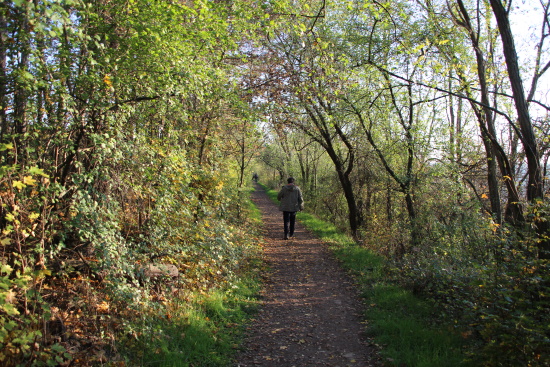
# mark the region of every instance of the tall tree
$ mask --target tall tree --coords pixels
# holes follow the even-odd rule
[[[518,58],[513,36],[510,25],[509,12],[504,5],[508,2],[499,0],[490,0],[490,4],[496,19],[499,30],[508,73],[508,76],[516,109],[518,122],[521,130],[521,139],[526,156],[528,168],[528,174],[527,199],[531,201],[537,198],[542,198],[543,194],[543,185],[542,174],[539,151],[531,120],[527,101],[520,72]]]

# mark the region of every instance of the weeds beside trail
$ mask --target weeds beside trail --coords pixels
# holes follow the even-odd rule
[[[186,294],[176,294],[164,300],[157,310],[151,310],[151,315],[142,315],[142,322],[135,322],[134,327],[141,337],[137,338],[130,335],[118,345],[123,351],[129,366],[180,367],[197,366],[222,367],[230,365],[242,339],[244,328],[252,315],[257,311],[259,290],[261,285],[260,273],[263,267],[257,239],[260,235],[261,215],[251,201],[243,200],[244,206],[240,212],[245,214],[248,227],[248,241],[256,242],[257,250],[256,255],[245,260],[232,279],[206,291],[197,290]],[[250,190],[241,192],[245,196],[249,195]]]

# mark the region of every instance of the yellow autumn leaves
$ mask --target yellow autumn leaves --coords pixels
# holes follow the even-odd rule
[[[35,186],[38,181],[32,176],[42,176],[44,179],[44,183],[49,183],[49,175],[45,174],[43,170],[37,167],[32,167],[27,170],[27,175],[23,176],[23,178],[19,180],[13,180],[12,185],[15,189],[21,190],[29,186]]]
[[[28,186],[33,186],[36,184],[36,180],[30,176],[25,176],[22,181],[17,181],[19,180],[13,181],[13,187],[18,189],[21,190]]]

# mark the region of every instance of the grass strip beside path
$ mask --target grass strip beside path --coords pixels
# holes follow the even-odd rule
[[[258,297],[261,284],[260,273],[264,267],[258,246],[258,256],[248,260],[230,284],[222,284],[205,292],[196,291],[188,293],[184,296],[171,297],[157,310],[150,310],[150,314],[143,314],[140,321],[134,322],[134,326],[140,338],[127,338],[121,345],[129,365],[168,367],[181,367],[196,366],[223,367],[230,366],[244,335],[244,328],[252,315],[256,313],[259,304]],[[257,243],[255,238],[260,235],[261,221],[261,214],[251,200],[243,200],[244,206],[243,211],[249,225],[250,241]],[[252,189],[243,190],[242,195],[248,198]]]
[[[443,325],[439,323],[438,312],[431,300],[418,298],[411,292],[391,283],[386,275],[386,259],[356,244],[352,238],[342,233],[334,226],[306,212],[300,212],[297,219],[309,230],[330,246],[332,251],[342,264],[355,278],[361,290],[367,307],[365,315],[369,334],[380,348],[380,353],[387,365],[394,366],[423,367],[446,366],[446,367],[465,366],[463,348],[464,341],[451,324]],[[277,202],[277,192],[264,187],[272,201]]]

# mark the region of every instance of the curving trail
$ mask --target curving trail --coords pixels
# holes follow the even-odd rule
[[[248,328],[248,334],[242,350],[237,356],[235,366],[241,367],[260,366],[286,367],[323,366],[339,367],[350,366],[378,366],[376,352],[364,335],[365,326],[362,322],[360,315],[362,308],[356,289],[347,274],[341,269],[325,247],[314,235],[308,232],[297,222],[295,238],[287,241],[283,240],[282,215],[261,187],[257,186],[252,198],[261,211],[264,224],[264,255],[270,269],[263,292],[261,310]]]

